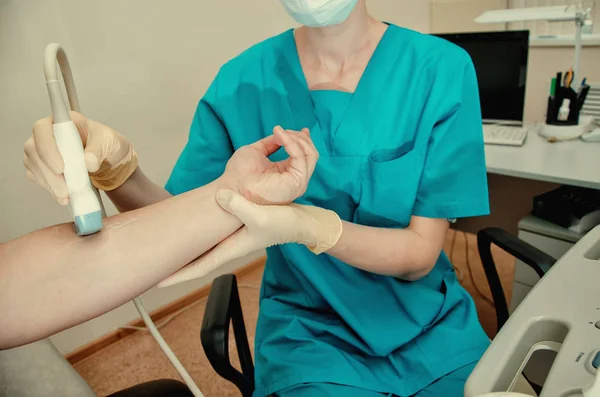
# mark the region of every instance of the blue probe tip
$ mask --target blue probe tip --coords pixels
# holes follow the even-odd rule
[[[103,224],[101,211],[97,211],[92,213],[74,217],[74,227],[77,234],[81,236],[90,235],[99,232],[102,228]]]

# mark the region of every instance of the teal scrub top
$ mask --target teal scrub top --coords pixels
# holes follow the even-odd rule
[[[224,65],[198,106],[187,143],[165,188],[175,195],[205,185],[220,176],[234,150],[270,135],[275,125],[297,130],[307,127],[321,156],[305,195],[296,201],[333,210],[344,220],[363,225],[388,228],[406,228],[412,216],[449,219],[489,214],[489,209],[480,106],[475,70],[466,52],[441,39],[389,25],[354,93],[309,90],[303,74],[292,29],[254,46]],[[331,382],[401,396],[412,395],[446,374],[478,360],[490,343],[479,322],[473,301],[459,284],[448,257],[442,252],[433,270],[421,280],[412,282],[362,271],[326,254],[316,256],[302,245],[290,244],[269,248],[261,290],[260,309],[255,341],[256,397],[261,397],[300,383]],[[274,161],[288,157],[282,149],[271,156]]]

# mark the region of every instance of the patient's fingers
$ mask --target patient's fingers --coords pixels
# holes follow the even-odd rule
[[[305,127],[301,132],[291,131],[292,135],[301,147],[304,153],[307,160],[307,168],[308,174],[306,175],[307,183],[312,175],[316,166],[319,156],[319,154],[310,136],[310,131]]]
[[[286,132],[282,130],[275,130],[274,132],[278,140],[284,147],[290,158],[287,164],[286,171],[290,172],[294,170],[301,175],[299,177],[305,177],[308,173],[308,165],[306,155],[299,143],[300,139],[293,133]]]
[[[304,152],[307,159],[307,166],[308,172],[307,179],[310,179],[313,173],[317,163],[319,156],[319,154],[308,134],[308,129],[304,129],[301,133],[295,133],[295,135],[298,139],[298,143],[302,148]]]
[[[250,145],[252,147],[254,147],[261,151],[266,157],[276,152],[281,146],[277,139],[276,135],[271,135]]]
[[[310,130],[307,128],[303,128],[301,131],[297,132],[296,132],[300,138],[310,144],[314,149],[316,151],[314,144],[310,135]]]

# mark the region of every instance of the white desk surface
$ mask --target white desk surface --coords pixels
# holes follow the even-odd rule
[[[583,187],[600,189],[600,143],[589,143],[577,140],[549,143],[534,131],[530,131],[524,145],[520,147],[493,145],[485,145],[487,169],[489,173]]]

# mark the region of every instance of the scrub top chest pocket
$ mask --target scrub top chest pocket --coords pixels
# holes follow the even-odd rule
[[[399,148],[389,149],[381,149],[373,151],[366,159],[361,175],[361,196],[359,205],[356,212],[356,222],[363,225],[378,227],[406,227],[409,223],[417,196],[421,176],[424,165],[424,156],[411,140],[403,144]]]
[[[359,156],[344,156],[340,157],[320,156],[318,162],[305,194],[295,201],[300,204],[314,205],[335,211],[341,219],[348,221],[353,221],[360,194],[360,179],[361,167],[364,162],[364,158]]]

